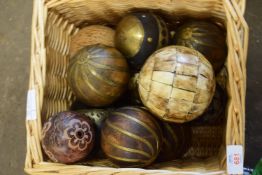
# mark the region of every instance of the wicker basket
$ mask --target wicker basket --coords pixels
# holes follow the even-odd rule
[[[109,0],[105,1],[99,0],[34,0],[34,6],[32,24],[32,43],[31,58],[30,81],[29,90],[34,89],[36,93],[36,118],[31,119],[26,121],[27,137],[27,151],[25,165],[25,171],[30,174],[41,175],[55,175],[59,174],[63,175],[120,174],[205,174],[226,174],[226,145],[244,145],[245,111],[246,75],[246,62],[248,43],[248,27],[243,16],[245,9],[246,0],[126,0],[122,1],[116,0]],[[202,145],[195,144],[186,155],[187,161],[175,161],[167,163],[163,165],[153,165],[151,170],[143,169],[98,167],[77,165],[66,165],[48,162],[46,160],[40,145],[40,138],[43,120],[49,116],[57,112],[67,110],[71,104],[74,97],[66,81],[66,72],[69,60],[69,50],[71,37],[78,32],[79,27],[91,24],[106,24],[115,25],[122,15],[134,9],[148,9],[161,11],[168,16],[173,16],[180,17],[185,15],[200,18],[211,17],[221,21],[225,24],[227,31],[227,41],[229,52],[226,67],[228,73],[226,86],[229,97],[227,109],[227,121],[226,125],[213,128],[197,128],[194,133],[198,134],[197,140],[204,140]],[[205,133],[209,133],[215,142],[213,143]],[[196,159],[199,157],[208,157],[208,159]],[[206,132],[211,129],[214,132]],[[221,137],[218,142],[217,137]]]

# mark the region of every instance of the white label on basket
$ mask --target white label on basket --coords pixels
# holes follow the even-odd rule
[[[243,174],[243,149],[242,145],[228,145],[227,148],[227,170],[228,174]]]
[[[36,120],[37,116],[36,109],[36,93],[35,89],[32,89],[28,91],[27,96],[27,102],[26,117],[27,120]]]

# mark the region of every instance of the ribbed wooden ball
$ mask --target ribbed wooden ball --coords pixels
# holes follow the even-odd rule
[[[153,162],[156,158],[160,150],[162,142],[162,136],[161,129],[158,124],[156,120],[152,117],[150,113],[140,108],[136,107],[123,107],[118,109],[109,116],[106,121],[102,129],[101,145],[103,150],[107,157],[111,160],[116,164],[122,167],[144,167],[148,165]]]
[[[112,47],[107,46],[103,45],[90,45],[92,46],[87,46],[80,50],[73,58],[70,62],[68,70],[68,82],[74,93],[78,99],[91,106],[104,106],[108,105],[112,103],[123,93],[127,86],[129,78],[129,72],[128,65],[125,59],[119,51]]]
[[[52,161],[57,162],[69,164],[74,163],[83,159],[87,157],[91,151],[94,145],[95,137],[95,132],[93,124],[91,120],[82,114],[74,112],[68,112],[62,112],[50,117],[48,121],[44,124],[42,132],[42,141],[41,141],[43,149],[46,154]]]
[[[170,46],[159,50],[152,54],[141,70],[138,80],[139,92],[142,102],[150,111],[161,119],[167,121],[181,123],[193,120],[202,114],[210,104],[215,90],[215,79],[213,70],[211,65],[202,54],[192,49],[181,46]]]
[[[114,40],[115,35],[115,31],[109,27],[101,25],[92,25],[83,28],[78,31],[77,34],[72,37],[70,45],[70,55],[73,56],[81,49],[86,46],[88,45],[101,44],[106,45],[111,47],[115,47]]]
[[[191,21],[182,25],[177,31],[175,35],[175,40],[174,44],[189,47],[197,50],[201,53],[209,60],[217,74],[220,71],[224,64],[225,60],[227,56],[226,35],[226,34],[220,27],[213,23],[204,21]]]
[[[191,138],[192,136],[191,129],[188,125],[182,124],[169,123],[165,122],[161,122],[161,126],[163,133],[163,144],[157,160],[162,162],[164,161],[168,161],[180,158],[187,152],[191,145]]]
[[[153,53],[154,51],[167,45],[169,41],[169,35],[166,23],[164,22],[162,18],[152,13],[142,12],[136,12],[138,13],[133,13],[126,16],[121,20],[117,26],[115,38],[116,49],[117,48],[127,57],[128,61],[132,67],[136,70],[140,70],[149,55]]]

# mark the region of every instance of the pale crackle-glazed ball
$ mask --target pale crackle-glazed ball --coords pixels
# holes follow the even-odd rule
[[[167,121],[179,123],[183,123],[195,119],[203,113],[209,105],[214,94],[215,88],[215,79],[214,72],[211,65],[205,57],[200,53],[192,49],[181,46],[170,46],[159,50],[152,54],[148,59],[141,71],[138,79],[139,93],[143,104],[154,114],[161,119]]]

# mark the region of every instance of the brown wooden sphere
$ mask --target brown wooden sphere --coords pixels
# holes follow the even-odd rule
[[[166,23],[164,22],[162,18],[152,13],[142,12],[136,12],[138,13],[133,13],[126,16],[121,20],[117,26],[116,30],[115,41],[116,48],[120,50],[127,58],[130,64],[135,70],[139,71],[148,57],[150,55],[156,50],[165,46],[168,45],[169,39],[169,34]]]
[[[213,23],[204,21],[191,21],[182,25],[177,31],[175,35],[175,40],[174,44],[189,47],[195,49],[201,53],[209,60],[217,74],[220,71],[224,64],[225,60],[227,56],[226,35],[226,34],[220,27]]]
[[[129,97],[129,101],[135,105],[140,105],[142,104],[139,94],[138,89],[138,85],[137,81],[139,76],[139,73],[137,73],[133,75],[130,79],[128,87],[129,93],[128,91],[129,95],[128,93]]]
[[[90,25],[92,26],[88,26],[81,29],[72,37],[70,45],[70,55],[73,56],[81,49],[86,46],[88,45],[101,44],[106,45],[111,47],[115,47],[114,40],[115,35],[115,31],[109,27],[108,27],[101,25]]]
[[[162,142],[162,136],[161,129],[158,124],[156,120],[152,117],[150,113],[140,108],[136,107],[122,107],[113,112],[106,120],[102,129],[101,145],[103,150],[107,157],[111,160],[116,164],[122,167],[144,167],[148,165],[153,162],[156,158],[160,150]]]
[[[141,70],[138,80],[140,97],[143,103],[150,111],[161,119],[167,121],[181,123],[193,120],[202,114],[210,104],[215,90],[215,76],[211,65],[202,54],[192,49],[181,46],[170,46],[160,49],[151,55]]]
[[[187,152],[190,147],[192,133],[191,132],[191,128],[184,124],[179,124],[163,122],[162,121],[161,125],[163,136],[163,144],[157,160],[162,162],[163,161],[168,161],[180,158]]]
[[[227,97],[226,92],[222,89],[220,85],[217,84],[216,86],[216,90],[212,101],[211,103],[203,115],[202,115],[198,118],[196,120],[192,121],[193,124],[197,124],[204,125],[202,124],[211,125],[215,125],[220,124],[224,121],[225,117],[225,110],[227,102]]]
[[[90,45],[92,46],[87,46],[79,51],[70,62],[68,70],[68,82],[74,93],[78,99],[91,106],[104,106],[108,105],[112,103],[123,93],[127,86],[129,78],[129,72],[128,65],[125,59],[120,52],[115,49],[115,48],[102,45]]]
[[[52,161],[57,162],[69,164],[74,163],[83,159],[87,157],[91,151],[93,147],[95,139],[95,133],[92,122],[91,120],[82,114],[77,113],[67,111],[69,112],[62,112],[50,117],[48,121],[44,124],[42,132],[42,145],[43,149],[46,154]]]

